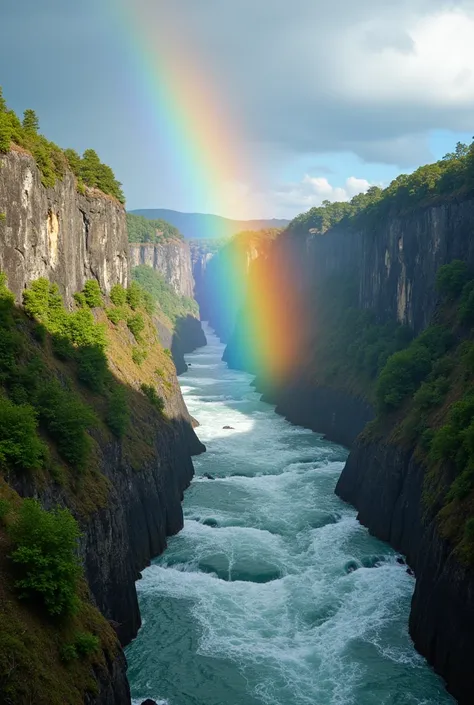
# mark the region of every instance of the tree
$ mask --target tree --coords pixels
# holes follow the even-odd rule
[[[26,109],[24,113],[22,124],[24,130],[29,133],[37,134],[39,130],[39,121],[35,111],[31,109]]]
[[[10,530],[11,537],[16,547],[10,558],[16,565],[19,578],[15,584],[21,598],[35,601],[39,598],[50,615],[60,617],[75,612],[79,603],[77,593],[78,581],[81,571],[77,555],[77,547],[80,534],[77,523],[68,510],[58,508],[48,512],[44,510],[36,500],[26,498],[22,503],[18,517]]]
[[[6,102],[3,95],[3,90],[1,86],[0,87],[0,113],[3,113],[7,111],[7,107]]]

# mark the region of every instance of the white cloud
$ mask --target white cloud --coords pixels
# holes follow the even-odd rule
[[[292,218],[298,213],[320,205],[326,200],[331,201],[348,201],[358,193],[366,192],[371,185],[366,179],[351,176],[347,178],[343,186],[333,186],[326,177],[316,177],[306,174],[300,182],[284,185],[277,189],[261,195],[261,200],[266,203],[266,212],[272,213],[277,217],[283,217]]]

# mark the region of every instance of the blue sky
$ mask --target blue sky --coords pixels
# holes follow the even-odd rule
[[[239,149],[253,156],[229,184],[229,200],[203,203],[170,148],[156,99],[147,93],[136,57],[137,47],[118,18],[113,0],[84,0],[80,4],[54,0],[3,0],[0,33],[1,82],[8,104],[20,114],[27,106],[37,109],[43,133],[59,144],[79,151],[93,146],[123,182],[129,208],[165,207],[186,211],[209,210],[232,217],[290,217],[326,199],[348,198],[371,184],[388,184],[396,175],[443,156],[458,140],[470,142],[474,133],[474,4],[469,0],[380,0],[334,0],[330,3],[315,0],[263,0],[256,5],[254,0],[173,0],[114,0],[139,15],[156,34],[156,53],[159,58],[162,31],[177,45],[191,40],[195,60],[212,86],[213,95],[231,110],[239,127]]]

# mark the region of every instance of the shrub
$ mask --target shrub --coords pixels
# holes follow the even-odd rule
[[[155,388],[152,385],[142,384],[141,389],[152,405],[161,413],[163,412],[165,404],[163,398],[158,395]]]
[[[92,279],[85,282],[83,290],[84,298],[89,308],[97,308],[102,306],[103,299],[99,284],[96,279]]]
[[[436,287],[439,293],[449,299],[455,299],[460,295],[469,278],[469,274],[467,264],[461,260],[453,260],[452,262],[439,268],[436,279]]]
[[[70,663],[78,658],[78,654],[76,648],[74,644],[65,644],[60,647],[60,658],[62,662],[66,663]]]
[[[415,408],[425,411],[427,411],[439,405],[443,402],[449,387],[448,379],[441,377],[428,382],[423,382],[415,394],[414,399]]]
[[[172,353],[170,349],[169,348],[165,348],[163,351],[165,355],[166,355],[170,358],[172,358]]]
[[[459,317],[462,323],[472,323],[474,320],[474,281],[470,281],[464,286],[459,307]]]
[[[143,331],[145,327],[145,323],[143,318],[141,314],[138,313],[128,318],[127,322],[127,326],[134,336],[137,341],[141,340],[140,339],[140,335]]]
[[[32,470],[41,467],[47,448],[37,433],[37,417],[33,407],[26,404],[16,405],[4,397],[0,397],[0,466],[28,470]]]
[[[127,400],[127,395],[125,389],[119,385],[114,385],[109,397],[106,421],[112,432],[119,438],[123,436],[129,423],[129,417],[130,415]]]
[[[137,347],[134,347],[132,351],[132,360],[139,366],[141,366],[145,360],[146,360],[148,355],[146,350],[141,349]]]
[[[78,373],[79,380],[96,392],[102,392],[109,373],[107,360],[103,348],[97,345],[79,348],[77,351]]]
[[[37,401],[41,421],[45,426],[48,432],[56,442],[59,452],[64,459],[78,469],[82,469],[88,457],[91,445],[91,440],[86,430],[96,422],[96,418],[91,409],[83,404],[74,394],[63,389],[57,380],[49,380],[39,391]]]
[[[89,632],[80,632],[75,635],[74,645],[77,652],[79,656],[85,657],[90,655],[98,651],[100,645],[100,641],[98,637]]]
[[[396,409],[406,397],[414,392],[422,380],[429,374],[431,367],[431,358],[427,349],[419,345],[413,345],[406,350],[398,352],[391,356],[380,375],[376,391],[379,407],[383,410]]]
[[[2,522],[10,511],[11,505],[10,507],[10,503],[7,499],[3,498],[0,498],[0,522]]]
[[[84,308],[87,306],[87,302],[85,294],[82,292],[76,292],[73,297],[76,303],[79,308]]]
[[[112,287],[110,294],[110,298],[113,304],[118,307],[124,306],[127,302],[127,291],[121,284],[117,284]]]
[[[63,301],[56,284],[50,284],[46,278],[39,278],[31,283],[29,288],[24,291],[23,295],[24,307],[25,311],[30,317],[35,319],[46,326],[50,332],[54,331],[58,323],[57,318],[66,314],[63,305]]]
[[[109,320],[116,326],[120,321],[125,319],[125,315],[124,311],[120,308],[116,307],[117,308],[110,308],[106,309],[106,314]]]
[[[61,617],[72,613],[78,608],[77,585],[81,572],[77,556],[77,543],[80,535],[78,525],[69,510],[58,508],[48,512],[44,510],[36,500],[24,499],[17,518],[9,529],[15,548],[10,557],[16,566],[19,576],[15,583],[21,599],[40,600],[50,615]]]
[[[135,310],[141,305],[142,301],[142,290],[139,284],[133,281],[132,281],[127,290],[127,301],[131,308]]]

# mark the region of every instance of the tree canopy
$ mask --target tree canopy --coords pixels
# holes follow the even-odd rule
[[[289,230],[298,233],[306,233],[323,234],[330,228],[343,221],[356,223],[359,217],[379,218],[390,212],[396,213],[410,209],[421,203],[428,203],[437,198],[455,194],[466,194],[474,190],[474,142],[469,145],[458,142],[453,152],[447,154],[438,162],[422,166],[409,175],[401,173],[385,190],[374,185],[367,192],[356,195],[348,202],[334,202],[324,201],[321,206],[312,208],[308,211],[296,217],[289,225]]]
[[[41,172],[43,185],[47,188],[54,187],[56,181],[62,179],[68,168],[76,175],[79,192],[86,187],[96,188],[124,203],[125,199],[121,186],[110,167],[102,163],[94,150],[86,150],[82,158],[72,149],[63,150],[39,133],[39,121],[34,109],[25,109],[22,122],[18,117],[7,105],[0,86],[0,154],[8,152],[13,143],[29,151],[35,159],[37,165]]]

